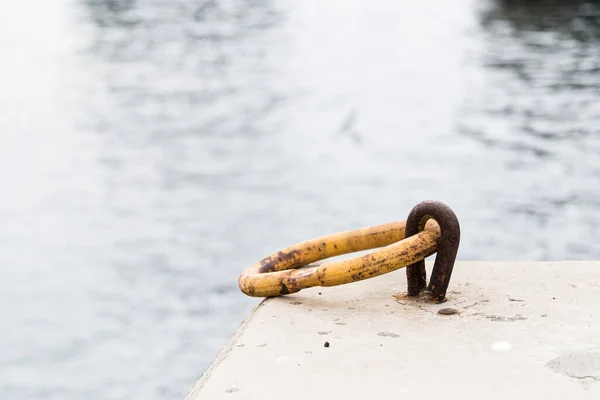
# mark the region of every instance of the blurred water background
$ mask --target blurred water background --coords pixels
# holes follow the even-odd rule
[[[411,2],[248,0],[7,0],[0,3],[0,399],[181,399],[257,300],[244,297],[237,288],[237,276],[246,266],[278,249],[315,236],[405,218],[411,207],[423,199],[443,200],[457,212],[463,229],[460,260],[600,260],[600,102],[600,27],[596,4],[571,1],[445,1]]]

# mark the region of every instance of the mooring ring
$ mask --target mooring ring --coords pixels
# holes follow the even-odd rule
[[[249,296],[258,297],[274,297],[294,293],[306,288],[318,286],[335,286],[355,282],[391,272],[422,260],[436,252],[440,237],[440,226],[433,220],[429,220],[422,231],[405,239],[406,221],[399,221],[325,236],[294,245],[265,258],[246,269],[238,279],[238,285],[242,292]],[[318,261],[345,254],[372,249],[381,248],[367,254],[346,259],[328,261],[315,266],[308,265]]]

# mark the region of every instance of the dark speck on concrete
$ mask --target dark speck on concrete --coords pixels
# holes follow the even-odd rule
[[[324,347],[328,348],[330,345],[331,344],[327,341],[324,343]]]

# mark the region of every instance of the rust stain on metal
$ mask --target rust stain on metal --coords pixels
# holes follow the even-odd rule
[[[302,254],[300,250],[295,249],[288,251],[280,251],[274,255],[265,258],[260,261],[261,267],[259,271],[261,273],[275,272],[279,270],[286,269],[293,266],[301,260]]]

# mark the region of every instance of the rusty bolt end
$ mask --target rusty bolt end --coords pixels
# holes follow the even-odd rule
[[[446,300],[445,296],[441,296],[441,297],[434,298],[435,302],[439,304],[442,303],[446,302]]]

